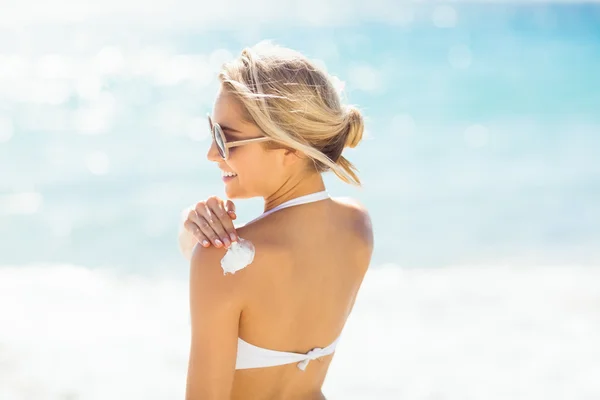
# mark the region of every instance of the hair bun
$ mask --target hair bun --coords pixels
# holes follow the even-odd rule
[[[349,106],[347,109],[347,129],[345,145],[344,147],[348,147],[353,148],[359,144],[362,139],[364,131],[364,121],[362,115],[358,109],[353,106]]]

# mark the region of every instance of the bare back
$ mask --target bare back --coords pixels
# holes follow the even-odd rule
[[[357,293],[369,264],[373,246],[372,228],[367,212],[361,207],[351,202],[330,199],[281,210],[239,229],[239,236],[252,241],[256,248],[256,258],[246,271],[247,293],[240,321],[239,336],[248,343],[271,350],[305,353],[316,347],[326,347],[340,335],[353,306]],[[232,399],[324,399],[321,388],[333,355],[310,362],[305,371],[299,370],[295,364],[263,368],[236,370]]]

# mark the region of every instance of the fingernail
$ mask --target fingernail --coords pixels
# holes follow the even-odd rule
[[[223,243],[219,240],[217,240],[219,239],[215,240],[215,243],[217,247],[221,247]]]
[[[225,237],[224,239],[223,237],[223,242],[227,248],[230,244],[230,240],[229,239]]]
[[[236,235],[234,233],[230,233],[230,237],[233,243],[234,242],[238,239],[237,238]]]
[[[204,240],[203,239],[202,244],[204,247],[208,247],[210,243],[206,240]]]

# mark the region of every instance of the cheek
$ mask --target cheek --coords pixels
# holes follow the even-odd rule
[[[254,149],[246,152],[240,150],[236,155],[232,154],[229,164],[234,171],[240,176],[242,184],[257,187],[261,186],[263,187],[267,184],[276,180],[280,173],[280,169],[277,165],[274,158],[267,152],[261,149]]]

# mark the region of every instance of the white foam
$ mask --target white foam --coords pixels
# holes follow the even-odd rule
[[[579,267],[456,267],[441,269],[402,269],[396,266],[382,266],[369,271],[351,317],[341,339],[324,387],[327,397],[334,399],[524,399],[591,399],[600,397],[600,307],[600,269]],[[187,282],[183,280],[121,276],[74,266],[39,265],[22,267],[0,267],[0,396],[1,400],[74,399],[171,399],[184,397],[189,339]]]

